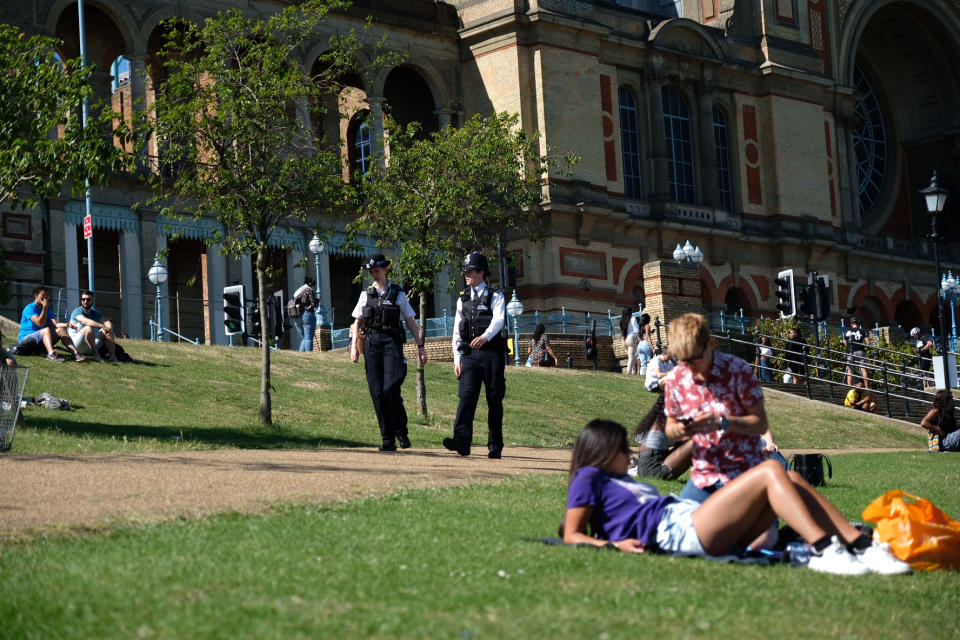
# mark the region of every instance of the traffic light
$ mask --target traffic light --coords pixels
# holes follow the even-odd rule
[[[816,304],[816,289],[815,285],[809,284],[801,287],[800,296],[801,300],[799,306],[799,313],[805,316],[811,316],[815,314]]]
[[[780,318],[786,318],[795,317],[797,310],[794,283],[794,275],[792,269],[780,271],[775,281],[777,288],[776,295],[778,299],[776,307],[780,312]]]
[[[826,276],[821,276],[816,279],[816,283],[814,289],[815,296],[814,313],[816,321],[824,321],[829,320],[831,312],[830,305],[830,295],[829,282]]]
[[[258,305],[252,306],[250,317],[250,321],[252,330],[251,337],[255,338],[259,342],[262,338],[261,313]]]
[[[227,336],[238,335],[243,334],[245,330],[244,311],[245,301],[243,287],[242,285],[232,285],[224,288],[223,292],[224,308],[224,322]]]
[[[591,328],[590,333],[586,335],[584,339],[585,347],[585,356],[587,360],[593,361],[594,369],[597,368],[598,355],[596,337],[596,324],[594,320],[591,324]]]

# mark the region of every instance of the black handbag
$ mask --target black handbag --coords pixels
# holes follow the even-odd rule
[[[807,482],[813,486],[825,486],[824,466],[823,463],[826,462],[828,471],[828,477],[832,479],[832,463],[827,455],[816,453],[810,454],[796,454],[792,456],[789,462],[789,468],[794,470],[804,478]]]

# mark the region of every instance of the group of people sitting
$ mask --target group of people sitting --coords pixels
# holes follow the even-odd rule
[[[810,570],[844,575],[911,573],[910,566],[894,557],[887,548],[848,522],[837,508],[794,471],[788,471],[769,430],[762,388],[750,365],[739,358],[715,350],[706,318],[697,314],[687,314],[673,321],[669,328],[670,350],[680,363],[663,378],[663,394],[636,430],[640,448],[635,471],[636,475],[673,480],[690,468],[690,478],[680,496],[662,495],[652,486],[635,480],[629,474],[631,451],[625,428],[615,422],[595,420],[586,425],[577,438],[571,463],[566,514],[560,529],[564,542],[614,547],[625,552],[657,551],[674,554],[715,556],[773,547],[778,539],[777,518],[783,519],[794,534],[811,545]]]
[[[18,337],[18,352],[30,352],[34,350],[45,350],[47,359],[60,363],[66,360],[54,348],[61,343],[78,363],[90,357],[99,362],[106,358],[113,362],[119,362],[116,351],[116,340],[112,322],[96,309],[94,292],[88,290],[82,292],[79,306],[75,308],[66,322],[58,321],[52,309],[49,291],[44,285],[33,288],[34,301],[26,306],[22,312]],[[16,365],[15,361],[10,354],[5,353],[9,365]]]

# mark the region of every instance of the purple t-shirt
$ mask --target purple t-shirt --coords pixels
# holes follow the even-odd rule
[[[661,496],[654,486],[638,482],[628,476],[617,476],[592,465],[577,470],[569,486],[567,508],[593,506],[590,522],[591,528],[600,538],[615,541],[636,537],[646,546],[654,546],[656,539],[656,532],[665,507],[676,499],[672,496]]]

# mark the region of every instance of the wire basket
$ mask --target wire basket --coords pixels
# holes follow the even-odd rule
[[[21,401],[29,373],[29,367],[18,367],[0,366],[0,451],[10,451],[13,439],[21,414]]]

